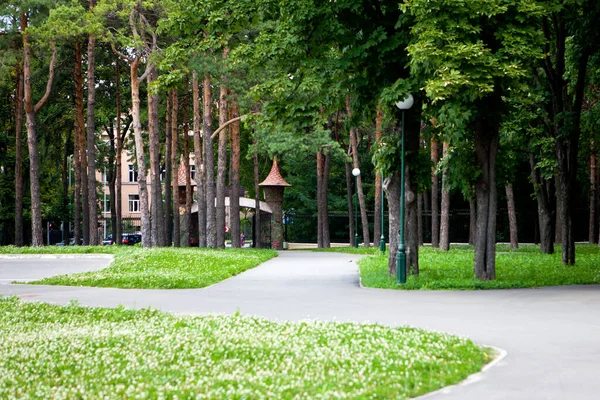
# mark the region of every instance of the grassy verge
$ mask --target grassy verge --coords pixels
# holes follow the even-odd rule
[[[416,396],[459,381],[480,369],[491,357],[489,350],[483,350],[468,340],[444,334],[368,325],[309,322],[281,324],[244,316],[215,316],[197,317],[177,316],[149,310],[86,308],[75,305],[65,307],[20,301],[10,297],[0,302],[0,398],[156,398],[255,399],[278,398],[383,398],[396,399]]]
[[[193,248],[160,248],[144,249],[137,247],[103,246],[91,247],[75,246],[71,247],[48,246],[40,248],[17,248],[6,247],[0,248],[0,253],[27,253],[32,254],[55,253],[112,253],[115,257],[114,261],[108,268],[98,271],[56,276],[28,283],[33,284],[78,286],[158,289],[197,288],[209,286],[254,267],[276,256],[276,252],[272,250],[242,249],[213,250]]]
[[[472,246],[453,246],[449,252],[444,252],[428,247],[420,247],[419,252],[419,260],[420,272],[419,277],[409,277],[405,285],[397,285],[395,277],[390,277],[387,271],[387,254],[363,258],[359,262],[361,279],[364,286],[376,288],[405,289],[453,289],[457,290],[520,288],[582,284],[600,284],[600,249],[595,245],[576,245],[576,266],[563,266],[559,246],[554,255],[539,254],[539,246],[527,245],[516,251],[510,251],[506,245],[498,245],[496,260],[496,280],[487,282],[476,280],[473,274],[473,262],[474,254]]]

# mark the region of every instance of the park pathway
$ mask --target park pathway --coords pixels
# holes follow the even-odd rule
[[[287,251],[258,267],[216,285],[202,289],[172,290],[144,290],[15,285],[0,285],[0,295],[15,295],[24,299],[63,304],[75,299],[82,305],[112,307],[122,305],[134,308],[151,307],[171,312],[191,314],[218,313],[230,314],[238,311],[275,320],[297,320],[308,319],[380,323],[391,326],[407,325],[466,336],[481,344],[490,345],[506,350],[507,356],[494,367],[481,375],[482,379],[469,385],[460,385],[434,394],[427,399],[550,399],[600,399],[600,285],[493,291],[397,291],[360,288],[356,262],[359,256],[334,253]],[[0,260],[0,272],[7,261]],[[66,264],[77,260],[65,259]]]

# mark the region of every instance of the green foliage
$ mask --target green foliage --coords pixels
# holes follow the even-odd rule
[[[444,252],[428,247],[422,247],[419,251],[419,277],[410,276],[405,285],[398,285],[394,277],[389,276],[387,268],[387,254],[365,258],[359,261],[361,280],[363,285],[369,287],[411,290],[425,289],[430,290],[466,290],[518,288],[583,284],[600,284],[600,266],[597,261],[600,250],[596,245],[577,245],[578,258],[576,266],[562,266],[560,251],[552,255],[539,254],[539,246],[525,245],[514,251],[509,251],[507,245],[498,245],[496,260],[496,280],[486,282],[475,279],[472,268],[473,250],[471,246],[452,246],[450,251]]]
[[[404,398],[413,397],[460,381],[478,370],[494,356],[490,350],[480,348],[469,340],[441,333],[431,333],[411,328],[391,328],[370,324],[342,324],[327,322],[275,323],[263,319],[236,314],[232,316],[178,316],[146,309],[142,310],[87,308],[74,304],[65,307],[20,301],[14,298],[0,300],[0,329],[3,339],[0,350],[0,396],[4,398],[23,397],[64,398],[90,397],[97,398],[133,398],[142,393],[151,398],[192,398],[201,393],[208,398]]]

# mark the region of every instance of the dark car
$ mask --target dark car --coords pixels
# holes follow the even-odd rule
[[[134,245],[141,242],[142,238],[141,234],[124,233],[123,235],[122,233],[122,244],[125,245]],[[112,239],[112,235],[110,235],[101,243],[104,245],[110,245],[114,244],[114,240]]]

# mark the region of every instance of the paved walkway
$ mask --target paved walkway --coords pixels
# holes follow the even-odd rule
[[[343,254],[288,251],[258,267],[221,283],[204,289],[172,290],[138,290],[12,285],[0,285],[0,294],[61,304],[77,299],[82,305],[105,306],[152,307],[172,312],[193,314],[242,312],[277,320],[295,320],[310,319],[363,322],[375,322],[391,326],[408,325],[467,336],[479,343],[495,346],[507,350],[508,356],[485,373],[481,381],[465,386],[458,386],[429,397],[438,399],[600,399],[600,285],[494,291],[396,291],[359,288],[356,256]],[[0,260],[1,270],[6,260]]]

